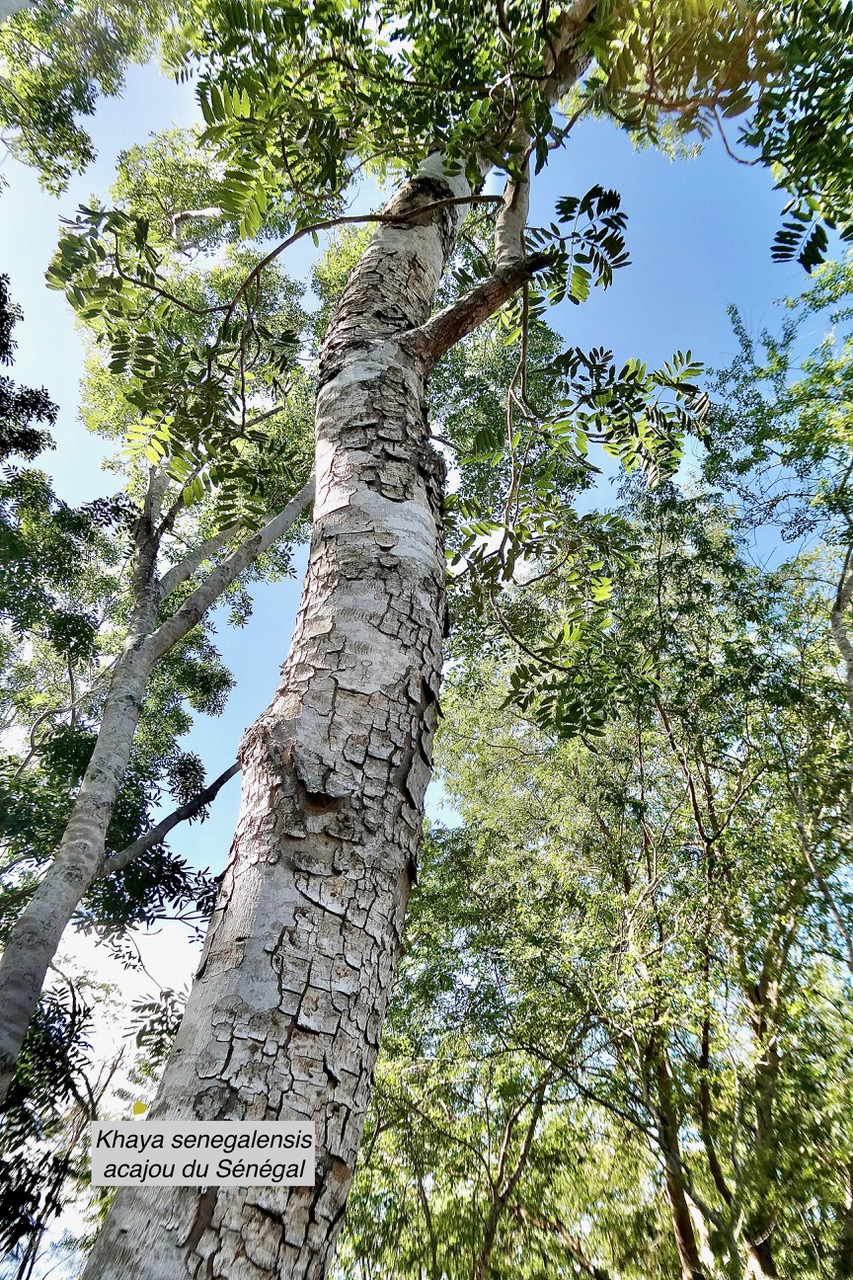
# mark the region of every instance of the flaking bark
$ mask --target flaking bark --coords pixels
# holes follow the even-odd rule
[[[417,859],[436,720],[445,610],[441,507],[445,466],[429,443],[425,381],[440,354],[486,319],[536,268],[529,263],[501,265],[493,279],[431,322],[429,318],[470,189],[462,173],[448,174],[436,152],[392,201],[342,295],[322,349],[316,419],[314,532],[294,638],[275,698],[240,744],[243,806],[198,973],[151,1118],[309,1120],[317,1125],[317,1175],[315,1187],[121,1189],[84,1272],[86,1280],[323,1280],[331,1264],[358,1153],[382,1026]],[[582,0],[565,14],[547,92],[559,98],[579,72],[572,46],[595,4]]]
[[[322,351],[317,412],[315,523],[302,602],[289,657],[275,699],[241,743],[242,807],[230,859],[195,985],[152,1118],[304,1118],[318,1123],[317,1184],[315,1188],[122,1190],[86,1271],[89,1278],[280,1277],[305,1280],[326,1275],[356,1161],[383,1018],[417,856],[435,726],[445,609],[441,513],[444,467],[428,440],[424,384],[431,364],[412,335],[428,320],[461,212],[452,205],[403,226],[381,225],[344,292]],[[446,177],[436,159],[398,194],[389,211],[401,212],[468,191],[464,177]]]

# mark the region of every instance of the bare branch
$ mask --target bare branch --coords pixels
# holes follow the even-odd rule
[[[519,183],[509,178],[504,187],[503,204],[497,216],[494,237],[496,266],[500,269],[523,261],[525,257],[524,235],[529,209],[530,178],[528,160],[525,165],[525,180]]]
[[[271,546],[294,524],[313,497],[314,491],[314,474],[282,511],[273,517],[259,530],[233,551],[217,568],[213,570],[170,618],[162,624],[146,641],[150,659],[153,663],[172,649],[201,619],[207,610],[244,569],[250,565]]]
[[[235,762],[208,786],[189,801],[178,807],[164,819],[124,849],[107,857],[100,872],[99,878],[105,878],[124,869],[139,855],[160,844],[174,827],[194,817],[207,805],[213,801],[220,790],[240,769],[240,762]]]
[[[209,207],[200,209],[182,211],[172,216],[170,220],[171,226],[171,233],[179,248],[183,248],[184,244],[180,232],[181,225],[186,222],[199,222],[228,216],[221,207]]]
[[[575,1262],[590,1276],[597,1280],[611,1280],[609,1272],[589,1259],[585,1253],[579,1239],[571,1234],[566,1226],[559,1220],[552,1221],[530,1213],[523,1205],[518,1204],[513,1207],[513,1213],[526,1221],[538,1231],[553,1233],[560,1239]]]
[[[241,527],[240,523],[235,523],[207,539],[189,553],[177,564],[171,567],[160,579],[159,586],[161,601],[165,600],[175,589],[189,578],[199,567],[204,562],[229,542],[239,531]]]

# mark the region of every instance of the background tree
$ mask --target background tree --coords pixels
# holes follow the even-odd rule
[[[127,64],[148,62],[175,11],[170,2],[148,4],[143,11],[126,0],[64,4],[56,0],[43,0],[36,4],[0,4],[0,136],[9,153],[36,167],[43,185],[50,191],[62,192],[73,172],[82,172],[95,157],[94,146],[81,121],[93,114],[100,96],[116,96],[122,91]]]
[[[0,765],[0,933],[7,938],[35,892],[68,820],[76,792],[90,762],[107,694],[106,686],[127,619],[128,526],[136,517],[131,493],[73,510],[56,498],[47,475],[30,464],[53,440],[36,422],[53,424],[57,411],[45,392],[19,387],[5,377],[0,384],[0,432],[5,465],[0,492],[0,612],[4,621],[2,715],[4,739]],[[192,724],[191,711],[218,714],[233,683],[207,632],[198,628],[172,648],[148,684],[139,730],[105,827],[106,861],[84,900],[74,904],[76,926],[97,931],[127,965],[135,961],[126,932],[136,925],[176,914],[197,928],[208,917],[216,884],[170,851],[164,840],[176,822],[201,815],[237,765],[207,786],[200,758],[180,749],[179,740]],[[80,1181],[80,1137],[112,1073],[91,1064],[87,1037],[94,996],[63,975],[52,976],[35,1013],[0,1120],[0,1158],[4,1171],[0,1223],[4,1248],[19,1246],[19,1275],[31,1274],[44,1233],[67,1199],[65,1180]],[[89,386],[89,419],[115,436],[129,408],[117,401],[118,379],[95,359]],[[0,282],[0,332],[4,359],[11,363],[20,311],[10,302],[5,276]],[[201,538],[216,515],[197,505],[176,520],[176,539]],[[235,620],[243,622],[250,607],[245,572],[230,593]],[[254,566],[254,574],[289,571],[287,549]],[[298,317],[293,285],[282,279],[276,304]],[[170,791],[179,806],[170,818],[157,822],[154,808]],[[287,433],[291,458],[297,434]]]
[[[10,651],[10,715],[19,733],[29,734],[29,753],[9,766],[15,786],[8,851],[13,871],[2,968],[6,998],[4,1089],[62,930],[93,883],[119,871],[121,880],[94,893],[111,921],[144,918],[188,877],[186,869],[162,857],[163,830],[147,820],[147,807],[159,797],[158,782],[165,774],[183,809],[176,817],[192,817],[216,792],[205,788],[200,762],[177,751],[175,740],[191,723],[182,704],[188,697],[199,710],[217,710],[230,684],[209,639],[196,628],[210,607],[258,562],[265,573],[287,571],[287,554],[267,554],[300,514],[308,491],[287,506],[288,491],[299,490],[307,470],[300,442],[305,401],[296,385],[305,377],[292,365],[301,315],[293,286],[274,272],[253,299],[251,336],[238,324],[231,358],[210,359],[203,319],[227,307],[234,278],[241,279],[254,260],[238,256],[236,261],[182,276],[179,285],[193,301],[171,304],[185,321],[163,329],[153,324],[145,284],[126,296],[108,367],[98,366],[89,385],[89,412],[94,424],[131,440],[130,492],[118,504],[102,503],[74,516],[61,509],[54,518],[45,479],[29,474],[12,481],[12,494],[25,487],[14,521],[14,565],[19,581],[29,581],[27,562],[43,558],[51,537],[66,593],[86,602],[85,635],[77,651],[59,636],[64,655],[36,646],[24,662]],[[80,576],[80,545],[68,533],[111,519],[121,513],[119,537],[97,547],[88,581]],[[269,409],[266,394],[283,394],[283,379],[297,387],[288,407]],[[108,295],[105,308],[88,308],[96,338],[110,320]],[[206,428],[205,445],[194,455],[187,432],[199,422]],[[40,752],[52,780],[40,803],[31,805],[41,788]],[[138,227],[129,213],[109,214],[113,228]],[[149,269],[161,260],[147,240],[141,254]],[[21,616],[17,620],[31,645],[34,619]],[[83,229],[101,225],[107,216],[91,210]],[[246,613],[247,599],[233,596],[237,618]],[[146,694],[149,702],[134,749],[134,737]]]
[[[838,549],[842,562],[829,615],[832,633],[847,672],[848,702],[853,726],[853,649],[848,633],[849,608],[853,596],[850,465],[851,294],[853,268],[849,256],[843,262],[826,264],[815,273],[815,283],[797,300],[788,300],[786,318],[778,333],[763,332],[756,338],[749,334],[736,310],[731,315],[740,350],[734,363],[716,376],[712,446],[702,466],[708,480],[738,501],[743,518],[761,539],[776,534],[789,543],[823,540]],[[830,326],[816,347],[809,329],[816,320]]]
[[[612,631],[634,656],[644,649],[652,668],[592,747],[513,710],[506,649],[496,626],[491,653],[457,662],[445,700],[441,777],[465,825],[430,837],[380,1061],[367,1141],[340,1250],[343,1275],[470,1275],[487,1248],[492,1275],[700,1276],[844,1274],[849,1262],[848,1170],[850,1137],[843,1099],[850,1073],[849,974],[840,919],[850,920],[844,784],[837,765],[847,749],[844,697],[825,623],[826,596],[804,575],[760,573],[742,558],[719,509],[665,495],[629,509],[637,559],[614,585]],[[529,1133],[537,1082],[548,1081],[522,1169],[490,1234],[501,1183],[494,1175],[500,1155],[521,1154],[508,1121]],[[565,606],[553,579],[531,588],[551,617]],[[804,850],[800,813],[807,812],[811,852]],[[828,903],[811,863],[834,891]]]

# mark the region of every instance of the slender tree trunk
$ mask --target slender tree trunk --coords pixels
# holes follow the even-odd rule
[[[853,1161],[849,1161],[845,1169],[845,1197],[841,1215],[841,1225],[837,1257],[836,1274],[839,1280],[849,1280],[853,1275]]]
[[[544,1233],[552,1233],[564,1244],[570,1255],[582,1270],[594,1280],[613,1280],[609,1272],[589,1259],[585,1253],[579,1238],[571,1234],[563,1222],[545,1219],[533,1214],[519,1204],[514,1210],[515,1214],[531,1224],[538,1231]]]
[[[473,1272],[473,1280],[488,1280],[492,1270],[491,1262],[502,1217],[506,1216],[508,1204],[517,1189],[530,1155],[536,1130],[544,1107],[546,1084],[544,1080],[537,1088],[533,1096],[535,1100],[533,1109],[515,1166],[506,1178],[506,1164],[513,1132],[521,1110],[516,1111],[509,1119],[505,1129],[497,1177],[491,1188],[491,1201],[485,1224],[482,1244]]]
[[[135,585],[136,605],[127,641],[116,665],[105,705],[101,728],[67,826],[50,867],[11,932],[0,960],[0,1099],[1,1105],[14,1078],[16,1062],[31,1018],[39,1000],[47,970],[57,950],[62,933],[81,900],[97,876],[103,859],[105,839],[115,800],[125,774],[151,668],[145,642],[156,621],[157,597],[153,576],[155,554],[149,518],[143,517],[137,539],[139,557]]]
[[[853,740],[853,647],[845,620],[847,612],[853,598],[853,548],[848,548],[830,615],[830,623],[832,635],[844,665],[848,713],[848,730]],[[845,928],[825,880],[819,879],[818,883],[838,925],[846,944],[850,964],[853,969],[853,953],[849,931]],[[853,776],[849,790],[847,807],[850,830],[853,835]],[[813,861],[809,855],[810,867]]]
[[[830,614],[830,624],[833,637],[845,666],[846,687],[850,730],[853,734],[853,644],[850,639],[845,622],[845,613],[853,598],[853,570],[850,566],[850,554],[849,552],[838,585],[835,599]]]
[[[665,1160],[665,1182],[675,1240],[680,1262],[683,1280],[707,1280],[707,1274],[701,1260],[699,1245],[696,1237],[681,1169],[681,1154],[678,1136],[678,1123],[672,1092],[672,1082],[667,1062],[656,1049],[654,1068],[658,1099],[658,1124],[662,1152]]]
[[[778,1084],[779,1062],[778,1032],[779,978],[771,975],[772,960],[768,956],[760,983],[746,993],[749,1000],[755,1038],[761,1052],[754,1066],[755,1114],[755,1152],[759,1185],[758,1207],[747,1224],[746,1234],[754,1271],[764,1280],[774,1280],[778,1275],[772,1247],[774,1215],[767,1203],[769,1189],[776,1179],[778,1144],[775,1121],[775,1101]]]
[[[62,838],[48,870],[9,935],[0,962],[0,1106],[13,1080],[17,1058],[61,937],[79,903],[97,878],[120,870],[152,844],[145,836],[104,865],[106,835],[116,800],[125,775],[150,674],[157,662],[187,635],[235,578],[286,531],[300,515],[313,491],[313,479],[285,507],[227,557],[160,627],[156,627],[159,606],[173,584],[185,581],[200,563],[193,553],[158,582],[155,575],[159,539],[154,529],[167,478],[152,474],[148,498],[136,533],[136,563],[133,588],[135,603],[127,640],[112,678],[95,747]],[[188,804],[159,826],[160,839],[196,806]],[[210,797],[224,779],[205,791]]]

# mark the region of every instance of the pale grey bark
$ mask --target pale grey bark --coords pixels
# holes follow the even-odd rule
[[[153,536],[166,483],[152,470],[142,514],[136,525],[133,585],[133,607],[128,635],[116,664],[105,703],[99,734],[61,842],[45,875],[9,935],[0,962],[0,1102],[5,1099],[29,1022],[37,1004],[47,970],[56,952],[64,928],[98,872],[103,854],[103,844],[113,805],[126,770],[150,668],[145,654],[145,642],[157,619],[157,597],[155,577],[156,545]]]
[[[157,626],[157,616],[165,592],[155,573],[158,544],[156,528],[167,479],[152,472],[145,507],[137,527],[133,591],[135,604],[127,640],[115,666],[95,746],[64,834],[47,871],[9,935],[0,962],[0,1103],[4,1099],[13,1078],[18,1054],[63,932],[84,895],[104,870],[105,839],[114,804],[126,771],[149,677],[156,663],[188,634],[231,583],[293,525],[313,494],[313,477],[290,503],[221,562],[165,623]],[[171,589],[180,581],[180,565],[172,571]],[[193,570],[199,566],[191,554],[188,558]]]
[[[292,644],[275,698],[240,744],[243,806],[198,974],[151,1119],[311,1119],[317,1126],[317,1177],[315,1187],[121,1189],[84,1272],[87,1280],[323,1280],[331,1264],[359,1148],[379,1040],[417,860],[435,726],[445,611],[441,508],[445,467],[429,443],[425,380],[440,355],[494,312],[538,265],[513,261],[445,312],[429,319],[464,205],[473,196],[462,173],[448,174],[436,153],[391,202],[341,298],[322,349],[316,414],[316,498],[311,552]],[[572,5],[561,35],[564,53],[593,7],[593,0]],[[579,68],[565,56],[553,80],[553,97],[560,96]]]
[[[443,465],[428,441],[424,385],[430,362],[413,336],[428,319],[455,234],[458,206],[431,213],[424,225],[380,226],[344,293],[322,352],[317,412],[315,524],[302,604],[278,693],[242,742],[243,800],[234,845],[197,978],[153,1116],[312,1118],[318,1126],[318,1176],[315,1188],[121,1191],[85,1274],[92,1277],[306,1277],[326,1274],[357,1155],[384,1012],[416,861],[437,705],[444,608],[444,564],[440,529]],[[446,178],[435,161],[391,203],[398,214],[468,190],[463,177]]]
[[[149,655],[153,663],[171,650],[177,642],[192,630],[215,602],[240,574],[276,543],[297,520],[314,495],[314,479],[313,474],[305,486],[285,507],[223,560],[185,600],[172,616],[151,634],[148,641]],[[173,590],[180,567],[164,576],[163,582]],[[170,583],[170,574],[175,575]]]
[[[520,182],[510,180],[506,183],[502,207],[496,220],[495,239],[495,261],[497,267],[507,267],[524,259],[525,255],[524,240],[524,232],[527,225],[529,208],[530,180],[529,159],[524,167],[525,179]]]
[[[171,217],[171,233],[179,249],[184,249],[184,243],[181,233],[181,229],[185,223],[201,222],[220,219],[226,215],[224,210],[217,206],[179,212]]]

